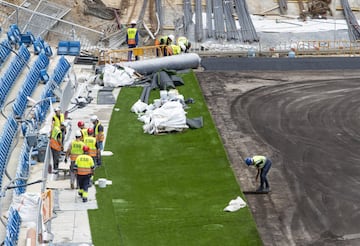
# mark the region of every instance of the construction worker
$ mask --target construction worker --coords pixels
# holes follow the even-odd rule
[[[161,40],[160,38],[161,44],[166,45],[163,53],[165,57],[166,56],[169,54],[167,53],[169,49],[168,47],[171,46],[173,41],[175,41],[175,39],[174,35],[169,35],[167,36],[163,36]]]
[[[162,55],[163,54],[163,50],[162,47],[157,47],[156,50],[156,56],[158,57]],[[154,46],[159,46],[163,45],[161,43],[161,38],[156,38],[154,44]]]
[[[98,145],[95,137],[94,136],[94,132],[93,128],[88,128],[87,130],[87,134],[88,136],[84,138],[84,144],[89,147],[89,154],[93,159],[96,167],[101,165],[100,153],[100,149],[98,147]]]
[[[137,28],[135,27],[137,23],[134,19],[132,22],[131,20],[130,26],[127,30],[126,40],[129,49],[136,48],[138,44],[139,38],[139,36]],[[132,59],[132,50],[128,51],[128,61],[131,61]],[[138,60],[138,56],[135,56],[135,60]]]
[[[186,37],[182,36],[181,36],[179,37],[178,37],[177,41],[177,45],[179,45],[182,49],[184,53],[188,53],[188,52],[191,47],[191,43]]]
[[[245,163],[249,166],[255,166],[257,169],[256,182],[258,179],[260,173],[260,185],[256,192],[269,192],[270,188],[269,183],[267,179],[267,174],[269,171],[271,167],[272,163],[270,159],[264,156],[257,155],[252,157],[248,157],[245,159]]]
[[[92,115],[90,119],[90,120],[93,124],[94,135],[96,139],[98,146],[98,148],[101,150],[99,151],[103,150],[104,135],[104,129],[97,116],[98,115]]]
[[[79,186],[79,190],[78,193],[82,199],[84,203],[88,201],[88,189],[90,185],[90,181],[94,171],[94,162],[91,156],[88,155],[89,151],[89,147],[85,145],[84,144],[83,149],[84,154],[79,155],[76,159],[75,162],[74,169],[76,173],[77,177],[77,181]]]
[[[82,138],[82,134],[80,131],[80,130],[75,132],[75,138],[70,144],[66,152],[65,159],[65,163],[67,163],[67,159],[70,155],[71,164],[70,162],[70,185],[71,189],[74,189],[74,185],[76,178],[75,169],[74,171],[75,161],[76,159],[79,155],[84,154],[83,149],[84,145],[85,145],[83,141],[81,140]]]
[[[53,160],[53,170],[56,172],[58,169],[59,165],[59,161],[61,153],[63,150],[63,135],[60,127],[58,126],[54,126],[52,129],[50,136],[50,144],[49,144],[51,149]]]
[[[178,45],[170,44],[172,45],[170,45],[166,47],[167,51],[167,56],[177,55],[181,53],[182,50],[180,46]]]
[[[64,123],[65,119],[65,117],[63,113],[62,114],[61,109],[60,107],[56,107],[54,111],[55,113],[52,118],[52,128],[56,126],[59,127],[60,127],[62,134],[62,142],[63,144],[65,133],[66,135],[66,128]]]
[[[85,128],[85,124],[84,121],[78,121],[78,122],[77,124],[80,129],[82,136],[82,140],[86,139],[84,138],[87,137],[88,133],[88,131],[86,127]]]

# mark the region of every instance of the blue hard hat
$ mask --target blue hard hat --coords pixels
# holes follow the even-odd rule
[[[248,157],[245,159],[245,163],[249,166],[253,164],[253,162],[252,158]]]

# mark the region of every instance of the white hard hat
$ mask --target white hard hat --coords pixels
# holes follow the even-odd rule
[[[180,43],[180,47],[183,52],[187,51],[186,50],[186,46],[184,44]]]
[[[82,135],[80,130],[79,130],[75,132],[75,137],[81,137]]]
[[[96,115],[92,115],[90,119],[91,122],[95,122],[98,118]]]
[[[137,21],[135,20],[133,20],[129,23],[132,24],[136,25],[137,23]]]
[[[58,107],[56,107],[54,111],[61,111],[61,109],[58,105]]]
[[[174,41],[175,38],[174,35],[169,35],[168,38],[173,41]]]

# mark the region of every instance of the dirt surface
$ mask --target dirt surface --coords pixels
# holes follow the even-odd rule
[[[269,180],[272,192],[267,195],[247,195],[246,198],[256,221],[260,234],[265,245],[360,245],[359,182],[360,167],[359,163],[360,133],[359,113],[360,109],[359,84],[360,71],[349,70],[339,71],[327,71],[260,72],[197,72],[197,77],[214,120],[218,128],[228,153],[230,161],[242,190],[253,190],[259,185],[255,180],[256,171],[246,166],[243,161],[245,157],[258,154],[270,157],[274,163],[269,173]]]

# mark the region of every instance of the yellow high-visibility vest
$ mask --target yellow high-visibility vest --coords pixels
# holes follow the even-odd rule
[[[85,138],[84,139],[84,144],[89,147],[89,155],[93,157],[97,156],[96,139],[95,137],[89,136]]]
[[[75,161],[75,168],[77,171],[77,175],[87,175],[92,174],[92,170],[94,167],[94,162],[92,157],[86,154],[82,154],[77,157]]]
[[[78,156],[79,155],[84,154],[83,150],[83,146],[86,145],[81,141],[77,140],[73,140],[71,144],[71,146],[70,157],[71,161],[75,161]]]
[[[60,119],[56,114],[53,116],[53,122],[54,120],[53,126],[57,126],[59,127],[61,126],[61,122],[64,122],[64,115],[62,112],[60,115]]]
[[[129,28],[127,29],[128,39],[128,44],[132,45],[136,45],[136,38],[135,40],[136,36],[137,28]]]

